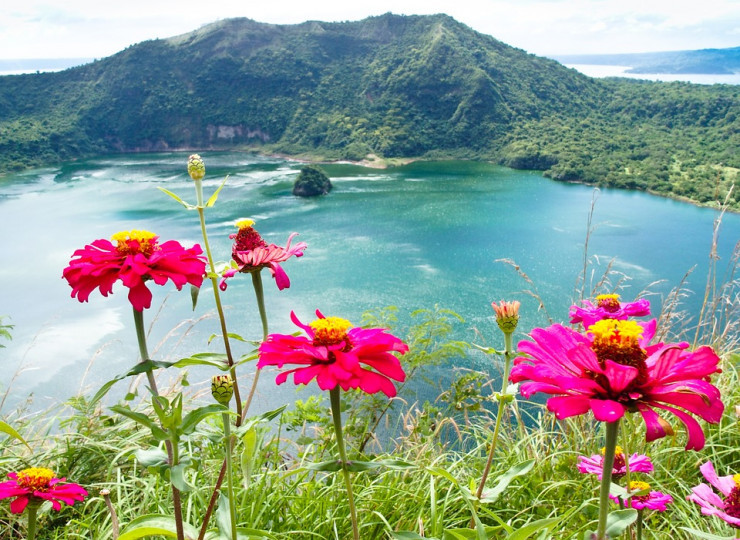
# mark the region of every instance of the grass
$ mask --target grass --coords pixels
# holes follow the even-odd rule
[[[479,506],[470,502],[486,463],[495,416],[492,383],[501,377],[492,361],[490,371],[452,370],[456,375],[434,402],[411,402],[404,385],[393,402],[356,392],[343,393],[344,422],[350,461],[365,462],[366,470],[352,474],[362,539],[428,539],[493,538],[582,539],[598,518],[598,481],[577,471],[577,456],[597,454],[603,444],[603,426],[588,414],[558,422],[541,402],[516,399],[507,407],[487,488],[492,490]],[[167,471],[157,466],[145,467],[143,450],[161,446],[147,427],[78,396],[68,401],[64,410],[5,418],[27,440],[33,451],[14,439],[0,434],[0,464],[5,472],[36,466],[48,467],[88,489],[90,496],[83,502],[56,512],[41,506],[38,540],[77,539],[116,540],[118,521],[123,528],[146,515],[172,515],[171,486]],[[711,380],[721,391],[726,412],[716,426],[703,423],[707,446],[700,452],[684,451],[686,434],[679,428],[674,435],[646,444],[644,423],[634,414],[622,422],[619,444],[628,453],[646,453],[656,466],[648,480],[653,488],[673,495],[674,502],[665,513],[646,513],[644,538],[695,539],[692,529],[727,539],[733,531],[719,518],[701,516],[698,506],[684,498],[702,480],[698,466],[711,459],[720,475],[740,471],[740,280],[736,272],[740,246],[726,268],[720,269],[714,250],[721,221],[720,213],[713,238],[703,308],[694,321],[681,311],[681,285],[664,302],[660,321],[663,338],[712,345],[723,355],[722,373]],[[237,439],[233,452],[238,526],[254,530],[248,538],[343,540],[352,536],[346,490],[340,476],[315,466],[337,455],[327,397],[317,395],[294,403],[271,422],[256,422]],[[411,350],[402,360],[412,383],[435,377],[440,366],[449,366],[473,349],[453,339],[455,325],[463,322],[454,312],[436,307],[411,313],[412,325],[403,332]],[[223,444],[218,417],[209,417],[181,441],[181,456],[190,461],[184,476],[190,490],[182,490],[184,520],[199,529],[223,460]],[[623,277],[610,274],[591,280],[586,246],[583,273],[576,286],[579,298],[619,287]],[[24,538],[26,521],[0,503],[0,539]],[[394,328],[398,323],[395,309],[388,308],[367,314],[362,324]],[[223,530],[229,511],[221,505],[210,522],[210,528]],[[536,286],[513,261],[507,261],[526,282],[532,296],[539,298]],[[128,403],[138,411],[153,414],[144,400]],[[475,506],[481,525],[476,531],[468,528]],[[519,533],[528,523],[541,526],[530,534]],[[1,337],[9,338],[11,326],[3,325]],[[173,396],[183,388],[173,386],[164,393]],[[187,408],[198,406],[191,394]],[[518,339],[531,329],[519,329]]]

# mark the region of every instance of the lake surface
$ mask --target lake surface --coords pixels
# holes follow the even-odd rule
[[[622,296],[628,301],[650,284],[656,313],[662,298],[695,266],[687,285],[698,293],[687,297],[687,308],[697,311],[703,290],[716,211],[636,192],[607,190],[551,181],[533,172],[516,171],[484,163],[464,162],[418,163],[382,171],[343,163],[323,166],[335,186],[329,196],[301,200],[290,193],[301,163],[243,153],[203,153],[207,168],[206,197],[229,175],[216,206],[207,211],[208,228],[215,259],[228,260],[235,219],[252,216],[266,241],[282,245],[293,230],[309,245],[303,257],[283,264],[293,286],[279,292],[267,272],[263,273],[271,332],[294,332],[288,316],[293,309],[303,321],[312,321],[315,308],[357,322],[366,310],[395,305],[404,324],[413,310],[439,306],[459,312],[467,321],[458,327],[456,338],[481,342],[475,329],[492,345],[501,346],[489,303],[495,299],[522,300],[522,333],[547,321],[536,300],[524,291],[533,287],[499,259],[513,259],[533,281],[551,317],[564,322],[583,266],[587,224],[592,198],[598,193],[588,248],[595,282],[613,258],[613,268],[631,278]],[[6,396],[0,413],[7,413],[33,395],[32,409],[45,408],[81,391],[93,394],[103,381],[128,370],[138,360],[133,320],[125,289],[119,282],[107,299],[95,291],[85,305],[70,297],[70,286],[60,277],[74,250],[122,230],[144,229],[189,246],[201,242],[198,218],[157,189],[163,187],[194,203],[193,185],[186,173],[187,153],[164,153],[104,157],[25,172],[0,179],[0,208],[4,247],[0,255],[0,315],[11,316],[13,339],[0,349],[0,395]],[[217,332],[212,291],[204,285],[196,311],[191,311],[189,293],[152,285],[154,300],[144,319],[151,328],[149,347],[154,358],[172,360],[200,351],[221,351],[218,339],[208,346],[208,337]],[[238,274],[223,295],[230,331],[257,341],[261,334],[250,278]],[[263,409],[295,399],[295,388],[289,383],[275,390],[272,373],[262,377],[256,406]],[[720,267],[727,262],[740,234],[740,215],[725,215],[720,235]],[[211,373],[192,369],[189,378],[194,390],[206,390]],[[483,368],[486,360],[474,355],[459,361],[461,367]],[[236,344],[237,355],[248,351],[249,345]],[[127,382],[120,382],[115,391],[126,392]],[[239,373],[252,373],[252,363]]]

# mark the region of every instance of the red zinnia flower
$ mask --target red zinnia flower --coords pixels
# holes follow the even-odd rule
[[[634,453],[627,460],[620,446],[616,446],[614,460],[612,471],[612,479],[616,480],[626,475],[628,465],[630,472],[638,472],[649,473],[653,471],[653,464],[648,456]],[[579,456],[577,466],[579,472],[586,474],[597,474],[600,481],[603,473],[603,450],[601,455],[592,455],[591,457]]]
[[[618,294],[603,294],[596,297],[597,304],[595,305],[585,299],[583,302],[584,307],[572,306],[569,312],[571,325],[579,322],[583,323],[584,328],[588,329],[592,324],[600,320],[609,319],[625,320],[631,317],[642,316],[646,316],[650,314],[650,304],[648,300],[644,299],[640,299],[634,302],[620,304]]]
[[[112,238],[116,244],[104,239],[96,240],[82,249],[75,251],[68,267],[64,269],[63,276],[73,289],[71,297],[77,297],[80,302],[87,301],[91,292],[98,288],[103,296],[107,296],[112,290],[114,283],[120,279],[124,285],[130,289],[128,297],[135,310],[140,311],[151,306],[152,294],[144,282],[152,279],[157,285],[164,285],[169,278],[179,290],[187,283],[200,288],[205,272],[205,258],[201,256],[202,250],[199,245],[186,249],[176,241],[168,241],[160,244],[156,235],[148,231],[134,230],[116,233]]]
[[[651,510],[664,511],[667,509],[667,504],[673,503],[673,499],[670,495],[657,491],[650,491],[642,495],[633,495],[625,500],[610,494],[609,497],[614,501],[625,505],[626,507],[641,510],[646,508]],[[640,492],[650,490],[650,484],[640,481],[630,481],[628,488],[630,492]]]
[[[740,474],[730,475],[719,477],[710,461],[700,466],[700,470],[708,482],[725,497],[718,496],[709,485],[702,483],[692,488],[693,493],[686,498],[700,505],[702,514],[707,515],[716,515],[734,528],[740,529]]]
[[[521,341],[518,350],[528,355],[515,358],[510,381],[521,382],[521,394],[527,398],[538,391],[556,396],[547,400],[547,407],[560,419],[593,411],[596,420],[610,422],[618,420],[627,412],[640,412],[647,426],[646,440],[650,441],[673,433],[670,424],[658,415],[654,409],[662,409],[677,416],[686,427],[688,434],[687,449],[701,449],[704,445],[704,435],[697,421],[684,411],[697,415],[711,423],[719,422],[724,409],[718,389],[709,382],[710,375],[722,371],[718,368],[719,358],[710,347],[703,346],[692,352],[686,350],[688,343],[647,345],[655,332],[656,320],[641,324],[633,321],[606,320],[593,323],[586,336],[557,324],[545,329],[535,329],[531,334],[533,341]]]
[[[40,502],[46,500],[51,501],[53,509],[59,511],[62,503],[72,505],[77,501],[82,501],[88,494],[86,490],[78,484],[70,483],[62,483],[66,478],[55,478],[53,472],[47,468],[27,468],[17,473],[13,472],[8,474],[10,481],[0,483],[0,499],[16,497],[10,504],[10,508],[13,513],[19,514],[23,512],[30,501],[35,499]]]
[[[238,267],[229,269],[223,273],[220,285],[221,290],[225,290],[227,286],[226,279],[233,277],[237,272],[248,273],[259,271],[263,268],[268,267],[280,291],[290,286],[290,281],[287,275],[279,263],[285,262],[292,256],[301,257],[307,246],[306,242],[300,242],[291,247],[291,241],[299,233],[292,233],[289,237],[285,248],[272,244],[267,244],[253,227],[255,221],[248,219],[242,219],[236,222],[239,231],[229,236],[234,242],[232,249],[232,257]]]
[[[291,320],[306,332],[307,336],[272,334],[259,347],[258,369],[272,364],[281,369],[285,364],[295,364],[302,366],[280,373],[276,379],[276,384],[283,384],[291,373],[296,384],[306,384],[315,378],[321,390],[331,390],[338,386],[345,390],[356,387],[367,393],[383,392],[389,397],[396,396],[396,389],[390,378],[402,382],[406,377],[399,360],[392,352],[406,353],[409,347],[398,338],[379,328],[368,329],[353,327],[347,320],[336,317],[325,317],[317,310],[318,319],[307,325],[300,322],[292,311]]]

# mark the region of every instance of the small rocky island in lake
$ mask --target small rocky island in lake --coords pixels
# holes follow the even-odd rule
[[[333,187],[327,175],[317,166],[309,165],[302,167],[299,175],[295,182],[292,192],[294,195],[306,197],[328,194]]]

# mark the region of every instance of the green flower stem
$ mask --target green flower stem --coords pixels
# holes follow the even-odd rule
[[[148,351],[143,316],[143,310],[139,311],[133,308],[133,312],[136,332],[141,361],[142,363],[150,360]],[[158,396],[159,394],[155,378],[152,369],[146,370],[146,374],[152,395]]]
[[[268,331],[268,324],[265,306],[263,286],[261,276],[261,269],[251,273],[252,281],[262,325],[263,333],[263,341],[267,339]],[[257,388],[260,372],[258,368],[255,373],[249,393],[244,405],[242,413],[245,417],[249,408]]]
[[[637,511],[636,536],[636,540],[642,540],[643,522],[643,515],[644,509],[640,509]]]
[[[222,417],[224,434],[226,462],[226,480],[229,505],[231,536],[232,540],[237,538],[236,525],[236,514],[235,503],[233,488],[232,457],[232,439],[230,431],[230,422],[229,413],[223,412]]]
[[[501,421],[507,401],[505,397],[511,364],[512,344],[512,332],[505,332],[504,335],[505,348],[504,353],[504,369],[502,383],[496,419],[487,461],[476,493],[476,497],[479,503],[482,496],[486,481],[491,469],[494,454],[497,444],[497,440],[499,436]],[[475,526],[474,520],[471,518],[471,529]]]
[[[210,269],[212,287],[216,306],[219,318],[223,340],[232,379],[234,383],[233,387],[236,406],[237,418],[237,427],[241,425],[242,417],[242,407],[236,371],[227,331],[225,317],[220,297],[217,274],[209,243],[205,224],[204,207],[202,203],[202,187],[195,190],[198,195],[198,204],[197,208],[198,212],[203,240]]]
[[[348,501],[351,517],[353,536],[353,540],[359,540],[359,532],[355,505],[350,475],[350,472],[347,467],[349,463],[347,457],[344,444],[342,432],[340,397],[340,388],[337,386],[330,390],[330,396],[331,410],[334,423],[337,444],[347,491]]]
[[[28,520],[27,536],[27,540],[35,540],[36,535],[37,521],[37,511],[41,503],[32,499],[27,506]]]
[[[596,540],[607,540],[606,532],[606,528],[609,505],[609,495],[613,466],[619,426],[619,420],[605,423],[605,441],[603,463],[602,476],[599,499],[599,517]]]
[[[139,311],[133,308],[135,326],[141,359],[141,363],[149,360],[149,356],[143,318],[143,310]],[[173,504],[175,516],[176,530],[178,540],[184,540],[183,520],[180,495],[180,491],[172,484]],[[170,465],[176,465],[178,460],[177,451],[178,451],[177,444],[173,445],[168,439],[165,444]],[[149,369],[145,371],[150,386],[150,390],[154,396],[159,396],[158,390],[153,370]],[[159,407],[158,401],[154,398],[152,401],[154,407]]]

